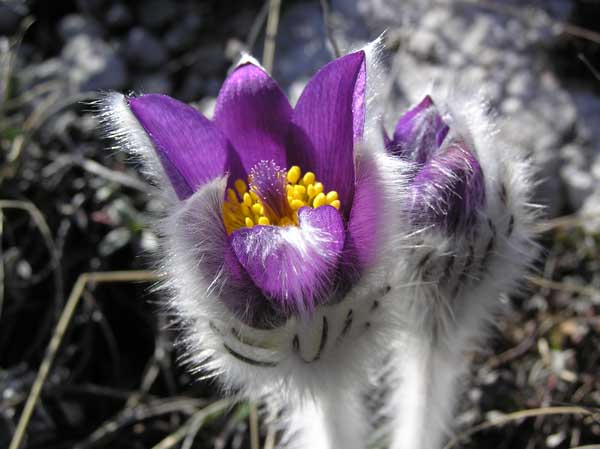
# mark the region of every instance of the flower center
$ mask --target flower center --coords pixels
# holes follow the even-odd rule
[[[223,218],[226,230],[228,235],[235,230],[244,227],[252,227],[256,225],[270,225],[283,226],[298,225],[298,218],[297,211],[304,206],[315,208],[325,205],[329,205],[339,210],[341,204],[336,191],[325,192],[323,184],[317,181],[314,173],[306,172],[303,176],[300,167],[294,165],[287,171],[283,170],[273,161],[262,160],[249,171],[248,182],[238,178],[234,184],[235,189],[227,188],[227,197],[223,205]]]

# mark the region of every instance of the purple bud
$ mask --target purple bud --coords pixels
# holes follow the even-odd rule
[[[386,146],[389,152],[404,159],[413,161],[419,164],[424,164],[435,152],[442,144],[449,130],[449,128],[443,120],[441,115],[430,97],[426,96],[421,102],[403,115],[397,123],[392,140],[386,139]]]
[[[484,204],[485,198],[485,188],[482,168],[473,153],[462,140],[457,140],[450,143],[437,153],[420,168],[411,183],[412,201],[410,205],[410,213],[413,221],[425,225],[440,225],[449,233],[466,230],[474,224],[477,219],[477,214]]]

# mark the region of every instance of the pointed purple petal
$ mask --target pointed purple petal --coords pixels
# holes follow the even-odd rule
[[[260,68],[252,64],[248,63],[237,68],[225,81],[218,96],[215,111],[214,122],[233,145],[239,155],[246,172],[261,160],[271,160],[281,167],[286,168],[285,140],[292,114],[292,109],[286,97],[274,80]],[[234,172],[232,176],[243,177]]]
[[[346,257],[344,258],[348,269],[352,270],[357,274],[373,263],[376,259],[379,240],[379,231],[381,226],[383,190],[375,161],[369,158],[362,158],[357,161],[357,177],[354,198],[348,222],[345,250]]]
[[[390,151],[393,154],[421,164],[425,163],[435,152],[440,147],[450,128],[445,123],[430,96],[426,96],[421,102],[403,115],[398,122],[396,126]]]
[[[365,114],[364,103],[366,73],[364,52],[360,51],[338,59],[326,65],[310,80],[299,100],[293,115],[293,123],[288,144],[288,157],[289,165],[299,165],[303,171],[313,171],[319,181],[323,183],[327,190],[337,190],[341,202],[344,214],[348,214],[354,192],[354,143],[362,138]]]
[[[413,221],[420,224],[441,226],[449,232],[454,232],[467,229],[476,221],[478,212],[483,206],[485,199],[485,188],[482,168],[474,155],[462,141],[454,141],[444,148],[425,165],[418,173],[412,182],[411,188],[413,196],[410,213]]]
[[[224,174],[227,170],[239,163],[233,149],[218,129],[197,110],[168,96],[155,94],[151,94],[128,99],[129,104],[133,113],[148,135],[153,144],[166,173],[180,199],[188,198],[200,185]]]
[[[324,299],[324,295],[331,286],[331,282],[343,247],[344,239],[343,221],[337,210],[330,206],[322,206],[315,209],[305,207],[298,210],[299,226],[255,226],[251,228],[242,228],[235,231],[230,235],[231,245],[240,262],[253,281],[274,304],[288,313],[303,314],[310,313],[318,303]]]

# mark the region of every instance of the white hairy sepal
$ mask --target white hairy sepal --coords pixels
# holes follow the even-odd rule
[[[490,116],[486,114],[487,106],[479,96],[455,92],[440,94],[435,91],[429,93],[451,131],[447,138],[460,137],[479,162],[483,173],[485,189],[485,203],[479,212],[476,225],[465,232],[449,235],[441,228],[412,226],[410,239],[398,248],[398,262],[391,285],[409,285],[402,296],[398,296],[396,314],[405,317],[409,330],[393,352],[389,362],[396,367],[388,381],[394,392],[390,395],[389,408],[383,412],[392,418],[389,425],[392,449],[433,449],[440,447],[451,428],[450,422],[455,403],[460,391],[459,379],[467,369],[466,352],[478,349],[502,306],[501,296],[518,288],[537,253],[537,248],[533,240],[533,226],[539,210],[529,203],[533,188],[532,169],[521,150],[504,143]],[[403,226],[408,231],[411,226],[407,221]]]
[[[97,115],[103,127],[105,136],[115,143],[112,148],[115,151],[121,151],[127,154],[132,162],[138,164],[143,175],[152,183],[153,189],[149,189],[149,193],[169,204],[177,202],[177,196],[162,166],[148,135],[132,112],[127,102],[127,98],[123,94],[115,92],[111,92],[102,95],[95,103],[98,111]]]

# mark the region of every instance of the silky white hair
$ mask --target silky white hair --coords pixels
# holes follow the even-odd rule
[[[162,201],[163,211],[155,221],[162,250],[157,269],[167,277],[160,287],[167,298],[165,310],[181,331],[182,360],[198,378],[216,377],[225,394],[266,401],[265,413],[283,433],[281,445],[288,448],[333,449],[365,449],[374,439],[387,439],[393,449],[436,449],[450,430],[449,421],[456,401],[458,380],[467,368],[464,354],[485,335],[488,324],[500,307],[499,295],[514,289],[534,256],[531,225],[537,213],[528,205],[531,191],[531,170],[520,152],[503,144],[480,99],[460,93],[429,92],[440,109],[453,134],[460,135],[472,149],[484,172],[486,201],[478,215],[476,238],[447,234],[434,227],[416,225],[404,215],[408,177],[415,167],[385,153],[378,111],[372,106],[383,80],[380,64],[381,42],[376,42],[367,47],[367,111],[364,142],[356,151],[356,169],[359,174],[363,165],[372,166],[382,188],[379,218],[377,261],[364,272],[342,301],[318,306],[311,317],[293,317],[271,328],[253,328],[238,319],[221,299],[229,290],[244,291],[228,274],[220,255],[226,252],[221,213],[227,181],[226,174],[200,187],[189,199],[179,201],[156,155],[152,142],[129,108],[125,96],[113,92],[100,100],[100,116],[110,137],[142,165],[142,170],[155,187],[149,192]],[[382,394],[371,411],[365,405],[365,394]],[[290,243],[307,244],[298,238],[290,238]]]
[[[538,252],[533,227],[541,209],[529,202],[533,188],[532,169],[523,152],[504,143],[499,130],[495,127],[487,105],[480,95],[462,89],[446,90],[433,88],[428,92],[450,128],[448,139],[459,135],[479,162],[484,177],[485,203],[479,212],[476,227],[467,234],[449,234],[436,227],[414,229],[412,249],[399,249],[395,278],[400,285],[415,281],[415,287],[397,298],[395,305],[410,327],[394,342],[386,371],[392,373],[387,379],[387,388],[392,392],[382,413],[390,417],[387,430],[391,449],[435,449],[440,447],[452,429],[451,420],[461,389],[461,381],[468,368],[466,353],[478,349],[502,308],[501,295],[516,291]]]

